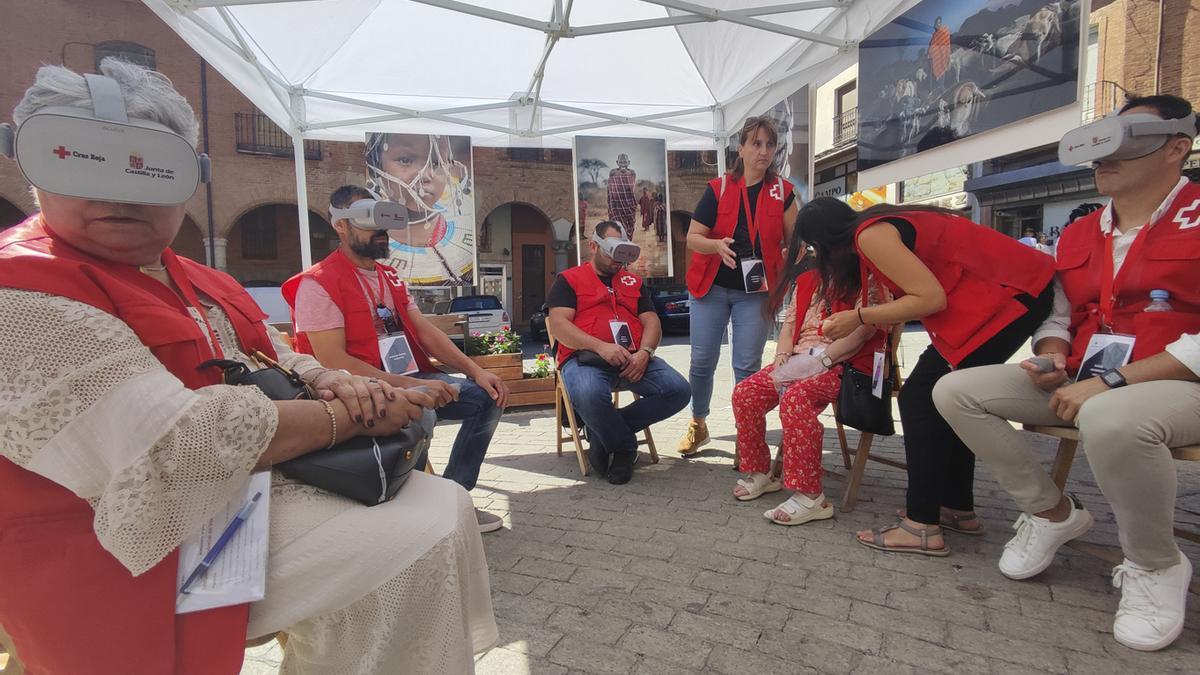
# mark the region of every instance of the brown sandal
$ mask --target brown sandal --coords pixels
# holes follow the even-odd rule
[[[975,536],[981,536],[987,533],[987,528],[981,523],[974,511],[963,513],[951,513],[939,516],[939,524],[943,529],[966,535]],[[972,529],[962,527],[961,522],[973,520],[978,521],[978,527]],[[906,509],[897,509],[896,516],[903,519],[907,517]]]
[[[873,536],[872,542],[867,542],[856,536],[855,540],[866,547],[881,551],[899,553],[912,553],[936,557],[943,557],[947,556],[952,552],[944,542],[942,547],[935,549],[928,548],[928,538],[931,534],[930,529],[939,526],[929,526],[919,529],[909,526],[902,520],[893,525],[869,530]],[[921,538],[920,546],[889,546],[884,543],[884,533],[896,529],[900,529]]]

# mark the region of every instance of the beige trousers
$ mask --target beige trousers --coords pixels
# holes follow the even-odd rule
[[[1176,469],[1168,447],[1200,444],[1200,383],[1179,381],[1157,381],[1131,385],[1097,394],[1082,406],[1077,421],[1083,448],[1099,486],[1113,508],[1125,557],[1141,566],[1156,569],[1176,564],[1180,554],[1173,535],[1174,506],[1177,487]],[[1051,393],[1037,388],[1018,365],[992,365],[953,372],[939,380],[932,395],[937,409],[962,440],[986,465],[1023,511],[1034,513],[1053,508],[1062,495],[1037,460],[1024,433],[1010,426],[1008,420],[1026,424],[1070,426],[1048,409]]]

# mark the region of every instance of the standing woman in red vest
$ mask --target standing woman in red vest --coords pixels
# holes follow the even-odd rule
[[[432,398],[322,367],[314,358],[293,352],[263,320],[267,317],[235,279],[170,251],[206,161],[194,153],[198,127],[191,106],[162,74],[109,57],[87,78],[58,66],[44,66],[14,111],[17,158],[42,211],[0,235],[0,625],[29,673],[232,675],[241,669],[246,638],[289,632],[282,669],[309,673],[467,672],[474,653],[497,639],[481,542],[470,496],[456,484],[414,471],[394,500],[368,508],[338,495],[275,475],[256,503],[268,512],[265,598],[177,614],[182,542],[196,539],[208,521],[227,522],[226,504],[243,502],[249,474],[356,436],[392,435],[414,423],[432,433]],[[228,386],[210,359],[224,359],[257,370],[256,351],[289,369],[314,389],[321,400],[270,400],[254,386]],[[174,182],[155,182],[152,172],[173,172]],[[140,160],[145,153],[145,172],[129,172]]]
[[[732,358],[736,384],[759,370],[770,321],[766,316],[767,298],[783,267],[783,252],[797,214],[791,183],[781,178],[772,167],[779,138],[774,124],[768,117],[748,118],[739,136],[738,157],[731,171],[710,182],[694,211],[686,242],[692,253],[687,275],[690,304],[690,327],[691,359],[689,378],[692,389],[692,420],[677,449],[684,456],[695,452],[710,438],[706,424],[722,338],[732,320]]]
[[[881,326],[921,320],[933,343],[920,356],[898,395],[908,469],[907,511],[895,525],[857,533],[859,543],[881,550],[943,556],[950,553],[941,532],[948,529],[972,535],[984,532],[973,511],[974,456],[943,419],[933,404],[932,391],[937,381],[953,369],[1006,362],[1050,314],[1053,298],[1053,259],[994,230],[973,223],[952,211],[929,207],[881,205],[859,212],[835,198],[820,198],[805,206],[796,222],[802,238],[814,246],[823,283],[858,277],[863,268],[887,286],[896,299],[889,303],[833,313],[823,324],[824,335],[836,340],[867,324]]]

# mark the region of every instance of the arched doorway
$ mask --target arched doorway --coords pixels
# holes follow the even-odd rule
[[[673,269],[672,282],[678,284],[684,284],[686,279],[687,265],[690,260],[690,256],[686,242],[686,236],[692,217],[690,212],[674,209],[671,213],[671,226]]]
[[[25,220],[27,214],[6,199],[0,197],[0,231],[18,224]]]
[[[557,272],[577,263],[578,254],[572,241],[556,250],[550,218],[539,208],[524,202],[510,202],[494,208],[481,222],[478,245],[481,286],[490,269],[508,276],[508,305],[515,325],[519,328],[526,325],[532,314],[540,310],[548,290]]]
[[[171,248],[178,256],[182,256],[203,264],[207,264],[207,257],[203,237],[199,228],[191,217],[185,214],[183,223],[175,239],[171,244]]]
[[[296,205],[277,203],[259,206],[242,214],[227,233],[226,271],[243,283],[249,282],[279,284],[301,271],[300,241]],[[313,261],[319,261],[337,248],[338,240],[331,226],[322,216],[310,210],[308,214]]]

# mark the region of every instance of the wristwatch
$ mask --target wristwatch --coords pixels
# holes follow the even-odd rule
[[[831,369],[835,364],[833,360],[826,354],[822,354],[820,358],[820,362],[827,370]]]
[[[1127,380],[1116,367],[1103,372],[1099,377],[1108,387],[1113,389],[1127,385]]]
[[[639,351],[646,351],[651,358],[653,358],[655,354],[655,348],[643,346],[639,348]]]

